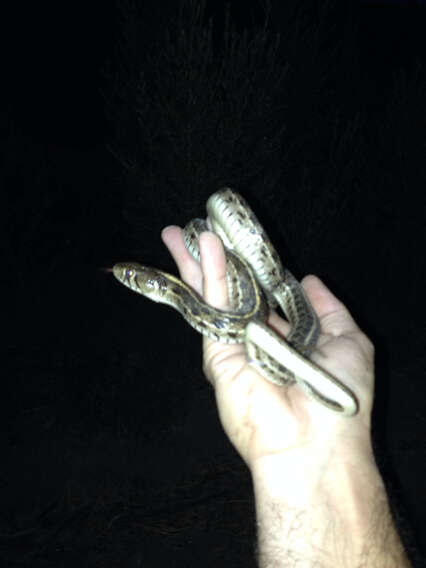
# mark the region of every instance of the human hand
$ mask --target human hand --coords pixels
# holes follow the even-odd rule
[[[214,388],[221,422],[228,436],[249,467],[252,475],[256,508],[259,566],[287,566],[289,559],[302,566],[322,565],[326,566],[366,564],[407,567],[411,566],[393,522],[384,485],[376,466],[371,446],[370,421],[373,400],[374,372],[374,347],[358,327],[345,307],[316,276],[303,278],[302,284],[320,320],[322,333],[311,359],[342,382],[356,394],[359,405],[359,413],[352,417],[344,417],[308,398],[296,383],[286,386],[275,385],[264,379],[248,361],[244,345],[224,345],[203,337],[204,372]],[[163,229],[162,238],[177,263],[182,279],[200,293],[208,303],[220,309],[229,309],[227,293],[226,264],[222,243],[217,236],[209,232],[200,235],[201,267],[188,252],[183,241],[182,229],[173,226]],[[289,325],[272,310],[267,323],[283,336],[289,332]]]
[[[251,469],[262,460],[275,457],[286,459],[293,455],[315,456],[316,464],[329,462],[332,457],[347,458],[354,455],[354,449],[370,452],[370,418],[373,400],[374,369],[374,349],[370,341],[360,330],[345,307],[316,276],[308,276],[301,282],[320,320],[322,333],[311,359],[351,389],[358,398],[359,412],[354,418],[342,417],[308,398],[298,385],[280,386],[270,383],[248,362],[244,344],[228,345],[203,337],[204,372],[214,388],[221,422],[231,441]],[[229,309],[226,274],[226,261],[221,241],[214,233],[206,232],[200,236],[201,265],[188,253],[183,240],[182,228],[171,226],[163,229],[162,238],[177,264],[182,279],[204,297],[206,302],[220,309]],[[285,338],[290,325],[272,310],[267,323]]]

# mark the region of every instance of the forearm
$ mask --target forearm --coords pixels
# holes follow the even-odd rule
[[[368,456],[352,464],[338,462],[331,470],[325,467],[321,473],[315,471],[315,460],[297,460],[294,468],[290,462],[274,463],[274,459],[252,471],[255,495],[258,536],[259,568],[310,567],[325,568],[338,566],[342,568],[404,568],[411,567],[393,522],[384,485],[373,458]]]

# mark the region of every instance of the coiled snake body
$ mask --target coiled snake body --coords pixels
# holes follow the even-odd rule
[[[223,343],[245,343],[250,363],[268,380],[279,385],[286,385],[297,382],[310,398],[343,415],[354,415],[358,410],[357,402],[352,392],[336,379],[308,359],[315,347],[320,331],[319,321],[301,285],[282,264],[274,248],[259,222],[242,196],[227,187],[211,195],[207,203],[207,211],[213,229],[223,241],[227,263],[228,294],[231,306],[230,312],[215,309],[204,301],[202,297],[189,286],[176,277],[160,270],[131,262],[117,263],[113,268],[113,273],[118,280],[132,290],[158,302],[167,304],[179,311],[189,324],[202,334]],[[192,255],[199,261],[198,235],[209,228],[202,219],[194,219],[187,224],[184,230],[185,244]],[[278,303],[292,327],[286,341],[266,324],[269,308],[277,307]]]

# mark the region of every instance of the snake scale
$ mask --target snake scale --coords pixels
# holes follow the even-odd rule
[[[228,293],[231,309],[227,311],[216,309],[206,303],[200,295],[177,277],[155,268],[144,266],[134,262],[123,262],[115,264],[112,270],[115,277],[128,288],[154,301],[170,305],[178,311],[192,327],[202,334],[222,343],[245,343],[249,361],[263,376],[274,384],[285,385],[298,384],[310,398],[332,410],[348,416],[354,415],[358,409],[357,401],[353,393],[344,385],[309,359],[316,345],[320,332],[320,323],[300,283],[282,264],[276,251],[256,217],[243,197],[230,188],[223,188],[210,196],[206,206],[211,227],[220,237],[224,245],[227,264]],[[184,239],[187,248],[194,258],[199,260],[198,238],[201,232],[210,229],[205,220],[193,219],[184,227]],[[266,324],[269,310],[279,305],[292,327],[285,340]]]

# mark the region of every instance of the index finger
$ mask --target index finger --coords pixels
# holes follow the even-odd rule
[[[161,233],[161,237],[177,265],[182,280],[193,288],[201,295],[202,293],[202,273],[199,263],[192,256],[186,248],[183,236],[183,230],[177,226],[166,226]]]

